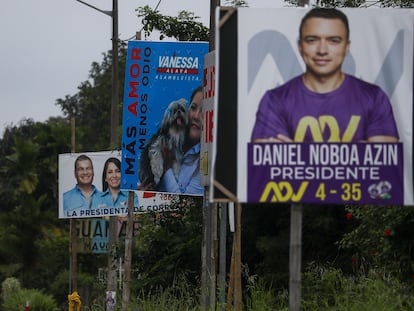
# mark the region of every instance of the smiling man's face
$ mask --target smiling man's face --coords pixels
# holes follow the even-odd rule
[[[347,31],[345,25],[341,20],[336,18],[332,19],[312,17],[304,22],[301,32],[301,36],[298,43],[300,53],[306,65],[307,73],[317,78],[330,78],[341,74],[341,66],[349,50],[350,41],[347,38]]]
[[[75,175],[77,182],[78,185],[82,186],[91,185],[93,181],[94,175],[93,167],[91,161],[87,160],[79,160],[76,165]]]

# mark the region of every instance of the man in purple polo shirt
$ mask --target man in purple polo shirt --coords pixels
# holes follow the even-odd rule
[[[349,50],[350,45],[348,20],[345,14],[334,8],[316,8],[311,10],[305,15],[300,24],[298,46],[306,67],[305,73],[280,86],[266,92],[261,100],[256,116],[256,120],[251,137],[254,142],[370,142],[398,142],[398,132],[395,122],[391,105],[387,96],[379,87],[346,74],[342,70],[342,64]]]

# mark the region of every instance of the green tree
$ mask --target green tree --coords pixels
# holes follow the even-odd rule
[[[345,249],[352,252],[352,258],[348,258],[354,268],[354,272],[366,272],[372,269],[382,269],[406,281],[414,278],[414,208],[407,206],[403,207],[399,206],[361,206],[351,205],[346,207],[348,220],[353,226],[353,230],[351,230],[343,236],[339,244],[341,249]]]
[[[138,293],[142,290],[147,291],[157,288],[169,287],[178,278],[185,276],[193,286],[195,288],[199,279],[201,263],[200,252],[202,225],[202,197],[181,197],[180,201],[174,205],[180,209],[170,213],[159,213],[141,215],[139,219],[140,231],[136,243],[136,248],[134,268],[141,281],[136,284],[135,289]]]
[[[57,99],[56,103],[62,110],[65,117],[76,116],[76,151],[97,151],[109,149],[110,139],[111,105],[112,97],[111,93],[112,75],[112,51],[103,55],[102,63],[93,62],[89,74],[89,80],[81,82],[75,95],[67,95],[63,98]],[[120,42],[118,47],[119,71],[118,75],[119,87],[119,98],[118,115],[122,116],[123,89],[126,55],[126,43]],[[118,129],[119,137],[121,136],[121,124]],[[117,149],[121,149],[119,144]]]
[[[59,119],[49,119],[50,124],[34,123],[30,121],[22,124],[19,128],[6,128],[5,137],[1,142],[2,149],[5,153],[1,154],[0,179],[0,196],[3,203],[0,218],[0,255],[2,259],[0,267],[2,276],[18,275],[21,280],[33,285],[40,280],[32,277],[31,273],[38,269],[38,250],[36,243],[44,238],[44,229],[50,227],[54,228],[57,224],[56,214],[57,208],[57,155],[59,151],[66,148],[67,140],[61,138],[60,133],[65,134],[64,126],[59,125]]]
[[[149,36],[154,30],[158,30],[160,33],[160,40],[164,39],[165,37],[174,38],[179,41],[209,41],[209,32],[208,28],[198,21],[199,17],[188,11],[183,11],[179,12],[177,17],[166,16],[161,14],[159,11],[152,9],[148,5],[137,9],[138,13],[138,17],[141,17],[145,36]]]
[[[0,218],[0,280],[12,276],[18,278],[25,287],[45,289],[52,293],[51,288],[60,273],[68,270],[69,230],[68,221],[58,220],[58,154],[69,152],[70,148],[70,128],[67,118],[51,118],[43,123],[27,120],[14,127],[7,128],[5,134],[0,142],[0,204],[1,209]],[[80,273],[84,270],[93,279],[99,266],[103,266],[101,258],[80,254],[78,260]],[[66,291],[60,293],[57,298],[66,300]]]

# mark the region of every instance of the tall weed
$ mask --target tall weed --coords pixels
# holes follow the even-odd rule
[[[367,276],[346,276],[338,269],[327,267],[322,267],[314,266],[303,274],[303,280],[302,284],[303,292],[302,310],[339,311],[360,311],[369,310],[384,311],[394,311],[414,310],[414,300],[413,289],[406,284],[401,282],[396,278],[371,270]]]

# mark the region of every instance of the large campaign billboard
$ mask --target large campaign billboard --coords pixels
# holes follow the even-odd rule
[[[241,202],[296,202],[322,204],[330,203],[339,204],[348,203],[413,205],[413,165],[412,161],[413,135],[413,11],[402,9],[341,9],[349,21],[349,41],[345,42],[347,48],[342,68],[344,74],[334,87],[328,91],[310,89],[302,75],[308,67],[314,75],[313,66],[327,67],[333,58],[332,50],[328,51],[327,44],[339,44],[337,36],[326,37],[308,36],[305,43],[298,41],[300,21],[311,8],[250,9],[240,8],[234,11],[217,11],[217,57],[218,71],[214,126],[213,163],[213,175],[211,179],[210,200],[237,200]],[[313,56],[306,49],[322,38],[326,39]]]
[[[180,194],[203,195],[204,189],[200,181],[199,158],[200,154],[201,118],[201,90],[203,78],[203,68],[204,56],[208,51],[208,42],[163,42],[129,41],[126,61],[122,131],[122,189],[139,190],[148,190]]]

